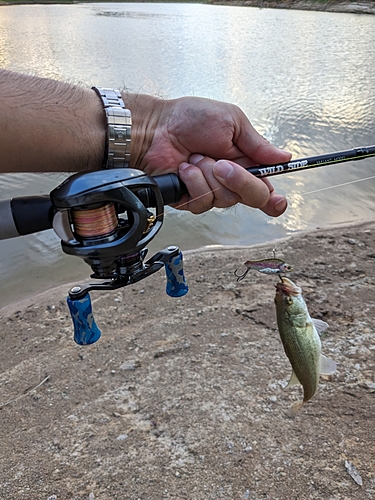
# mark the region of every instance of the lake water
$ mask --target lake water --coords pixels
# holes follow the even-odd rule
[[[0,7],[0,67],[92,86],[126,87],[133,91],[148,92],[168,98],[193,95],[233,102],[245,111],[256,128],[273,143],[292,152],[294,158],[375,144],[375,16],[364,15],[203,5],[199,4],[96,3],[67,5],[25,5]],[[215,210],[203,216],[194,216],[185,212],[168,211],[163,228],[150,247],[152,252],[175,243],[183,250],[206,245],[248,245],[272,240],[300,230],[372,218],[375,205],[375,180],[350,183],[375,175],[375,158],[283,176],[272,180],[277,190],[287,195],[290,207],[283,216],[273,220],[258,211],[240,206],[227,210]],[[90,268],[78,259],[62,254],[59,241],[51,230],[34,235],[0,242],[1,262],[0,304],[4,305],[52,286],[89,276]],[[63,180],[63,174],[20,175],[0,175],[0,199],[48,192]],[[339,184],[343,186],[327,190],[318,190]]]

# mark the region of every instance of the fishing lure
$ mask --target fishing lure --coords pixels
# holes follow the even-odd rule
[[[263,274],[271,275],[274,274],[278,274],[292,271],[293,267],[284,261],[280,259],[274,258],[268,258],[270,259],[250,260],[245,262],[246,270],[243,274],[239,275],[237,273],[238,269],[234,273],[237,278],[238,282],[245,278],[245,277],[250,270],[256,270]]]

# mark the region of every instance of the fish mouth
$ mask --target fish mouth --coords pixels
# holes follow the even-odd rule
[[[296,296],[300,295],[302,291],[300,287],[295,284],[289,279],[285,277],[280,277],[281,281],[280,282],[276,284],[276,293],[283,294],[289,296]]]

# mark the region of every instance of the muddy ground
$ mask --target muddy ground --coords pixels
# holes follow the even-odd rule
[[[238,284],[232,272],[246,260],[272,255],[273,244],[220,251],[185,254],[185,270],[191,291],[184,298],[170,299],[164,292],[165,282],[163,272],[115,293],[93,294],[93,307],[103,335],[96,345],[80,348],[72,342],[72,327],[65,302],[65,286],[2,312],[0,363],[0,499],[5,500],[55,500],[264,499],[277,500],[308,499],[343,500],[375,498],[375,336],[375,222],[297,235],[277,243],[277,254],[295,267],[290,277],[302,287],[311,315],[325,320],[331,325],[323,340],[323,352],[337,361],[338,369],[334,375],[322,377],[319,392],[293,419],[288,416],[288,409],[302,394],[300,387],[284,389],[291,371],[277,331],[273,299],[277,278],[254,272]]]

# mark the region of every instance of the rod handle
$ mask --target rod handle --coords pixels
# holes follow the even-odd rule
[[[0,240],[16,237],[50,229],[52,228],[52,222],[54,211],[49,195],[36,195],[34,196],[26,196],[4,200],[0,200]]]

